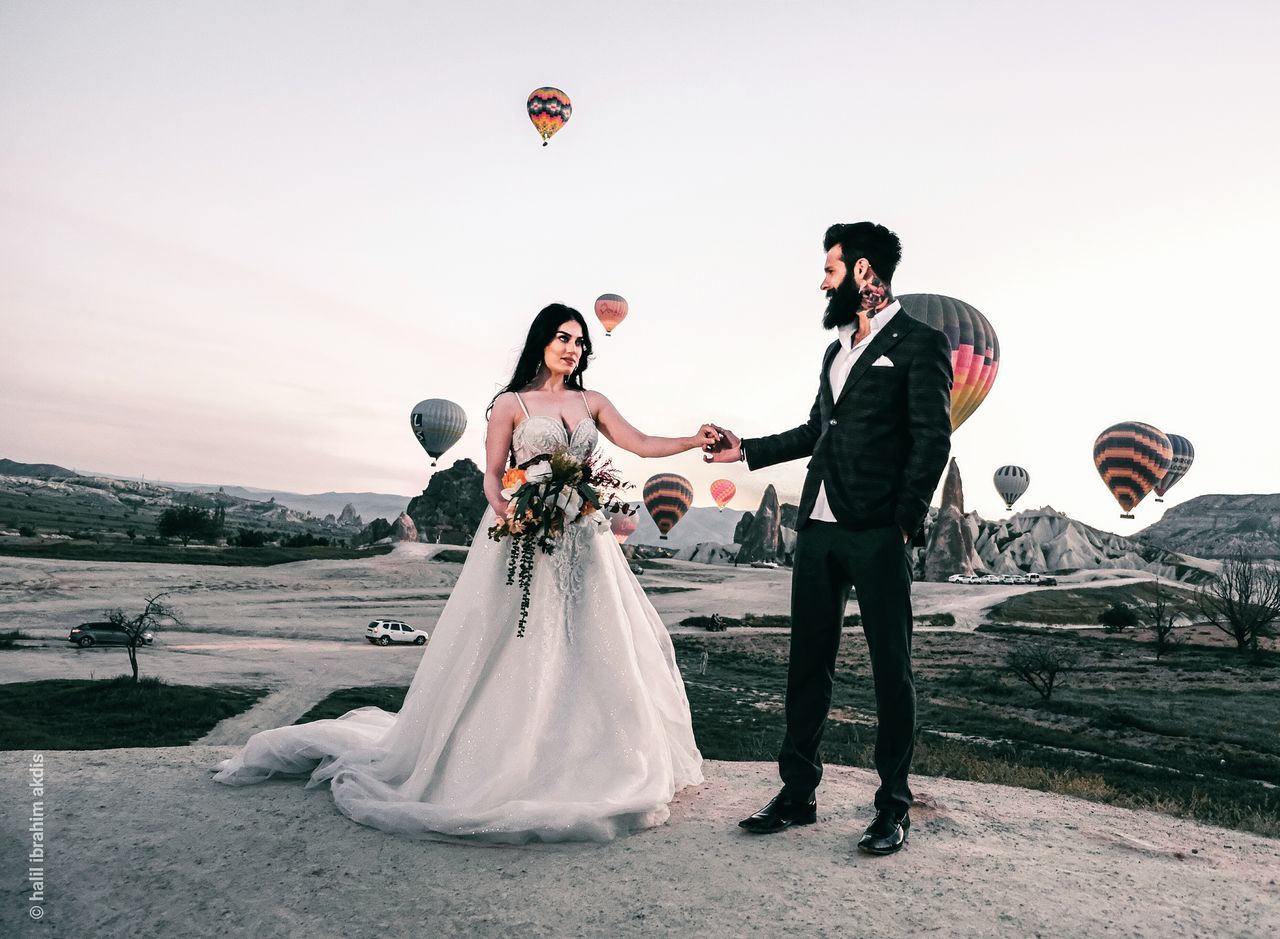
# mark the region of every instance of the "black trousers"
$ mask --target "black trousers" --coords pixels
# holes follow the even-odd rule
[[[832,523],[813,521],[799,531],[793,560],[792,625],[786,707],[786,734],[778,760],[785,792],[800,798],[815,790],[822,777],[820,745],[832,698],[833,680],[845,609],[851,586],[856,592],[870,657],[878,717],[875,763],[881,782],[875,796],[876,809],[903,812],[913,803],[908,778],[915,733],[915,696],[911,663],[912,618],[910,557],[899,528],[893,526],[854,532]]]

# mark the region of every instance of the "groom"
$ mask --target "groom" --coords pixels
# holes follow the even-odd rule
[[[882,784],[875,794],[876,817],[858,844],[872,854],[891,854],[905,843],[912,797],[908,781],[915,731],[915,701],[911,661],[912,612],[909,543],[923,544],[922,523],[950,452],[951,349],[944,334],[908,316],[891,293],[891,282],[902,253],[898,236],[880,224],[834,224],[824,235],[825,263],[822,287],[829,301],[822,325],[839,333],[824,354],[818,392],[807,422],[778,434],[744,440],[722,427],[720,443],[708,448],[707,462],[745,461],[751,470],[805,457],[811,457],[799,507],[791,602],[792,626],[786,706],[786,732],[778,760],[783,790],[761,810],[739,824],[749,832],[768,833],[816,821],[816,789],[823,773],[819,750],[832,696],[833,676],[850,587],[855,588],[870,657],[879,720],[874,762]]]

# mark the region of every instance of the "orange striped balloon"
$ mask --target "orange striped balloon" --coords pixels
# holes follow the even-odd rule
[[[721,511],[734,497],[736,493],[736,487],[734,483],[726,479],[720,479],[712,482],[710,486],[710,492],[713,499]]]
[[[691,506],[693,495],[693,487],[687,479],[677,474],[657,474],[648,479],[643,488],[643,500],[660,533],[660,540],[666,540],[669,532],[679,521]]]
[[[623,544],[638,527],[638,522],[634,514],[618,512],[613,515],[611,523],[611,531],[619,544]]]
[[[628,302],[621,296],[610,292],[599,296],[595,303],[595,313],[606,330],[606,336],[611,335],[612,330],[618,326],[627,315],[629,310]]]
[[[1173,462],[1173,447],[1167,435],[1151,425],[1139,422],[1124,422],[1109,427],[1100,434],[1094,444],[1094,461],[1099,475],[1123,510],[1122,518],[1133,518],[1131,511],[1164,477]]]

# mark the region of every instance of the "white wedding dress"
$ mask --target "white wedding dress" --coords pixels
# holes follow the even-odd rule
[[[495,518],[490,508],[481,521],[461,575],[441,615],[399,714],[365,706],[333,719],[271,729],[254,734],[237,755],[216,765],[215,781],[238,786],[259,782],[275,774],[309,774],[307,788],[329,781],[337,808],[356,822],[409,837],[511,843],[576,840],[602,841],[665,822],[674,792],[703,780],[687,699],[669,635],[611,535],[588,520],[571,524],[551,555],[537,553],[525,636],[517,638],[521,589],[506,584],[510,541],[494,542],[486,535]],[[566,444],[579,460],[593,452],[599,433],[589,416],[570,433],[559,418],[533,416],[516,425],[513,441],[518,463]]]

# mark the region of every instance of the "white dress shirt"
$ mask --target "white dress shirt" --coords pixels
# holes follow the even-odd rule
[[[828,375],[834,400],[838,400],[852,368],[862,353],[879,331],[894,317],[902,306],[897,299],[869,319],[870,331],[867,336],[855,345],[851,345],[856,329],[856,323],[838,327],[838,338],[842,348],[833,358]],[[831,510],[825,491],[825,483],[820,483],[820,488],[810,517],[814,520],[835,523],[837,520]]]

